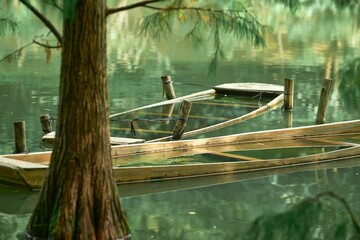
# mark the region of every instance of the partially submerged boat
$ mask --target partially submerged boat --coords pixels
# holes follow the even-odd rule
[[[190,115],[187,121],[186,130],[182,138],[198,135],[230,126],[258,116],[282,106],[284,99],[284,87],[279,85],[258,83],[228,83],[216,86],[211,89],[141,107],[123,112],[110,115],[111,125],[111,141],[112,145],[131,144],[145,142],[154,142],[167,140],[171,139],[178,115],[176,111],[182,101],[186,100],[192,103]],[[53,143],[55,136],[55,132],[43,136],[43,141]]]
[[[115,146],[112,147],[113,165],[114,176],[117,183],[129,183],[200,177],[243,172],[251,172],[277,169],[335,161],[343,161],[360,157],[360,120],[342,122],[311,126],[263,131],[208,138],[177,141],[157,142]],[[49,164],[51,152],[18,154],[0,156],[0,182],[35,189],[39,189],[43,185]]]

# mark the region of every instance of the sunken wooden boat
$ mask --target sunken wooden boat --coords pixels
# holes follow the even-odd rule
[[[284,86],[260,83],[229,83],[216,86],[211,89],[172,99],[129,110],[124,112],[109,115],[111,127],[111,141],[112,145],[130,144],[145,142],[157,142],[171,139],[173,130],[178,117],[176,110],[182,101],[186,100],[192,103],[190,115],[187,121],[186,130],[182,137],[186,138],[191,136],[198,135],[231,126],[266,113],[283,105],[284,99]],[[43,136],[43,141],[51,143],[55,140],[55,132]]]
[[[270,171],[277,169],[303,166],[333,161],[345,161],[351,158],[352,162],[360,156],[360,120],[350,121],[310,126],[272,130],[238,134],[218,137],[188,140],[148,143],[114,146],[112,148],[114,178],[118,184],[155,181],[210,176],[243,172]],[[35,153],[0,156],[0,182],[33,189],[38,189],[42,187],[48,169],[51,152]]]

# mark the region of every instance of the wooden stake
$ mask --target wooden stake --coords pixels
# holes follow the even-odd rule
[[[175,93],[172,82],[171,77],[168,75],[161,77],[163,85],[163,90],[165,94],[167,99],[172,99],[176,98]]]
[[[14,126],[15,144],[15,149],[14,153],[26,153],[27,151],[26,141],[26,137],[25,122],[24,121],[20,121],[18,122],[14,122]]]
[[[166,119],[162,123],[168,124],[169,123],[172,116],[173,111],[175,104],[167,104],[162,107],[162,117]]]
[[[192,103],[189,102],[185,100],[183,100],[179,110],[178,118],[175,128],[174,126],[173,134],[171,140],[179,140],[182,138],[190,112]]]
[[[40,117],[41,126],[43,133],[50,133],[52,130],[51,123],[51,119],[49,115],[50,114],[45,114]]]
[[[325,119],[328,103],[331,92],[332,85],[333,81],[330,79],[324,79],[321,91],[319,104],[316,119],[316,124],[321,124],[325,123]]]
[[[284,127],[287,128],[292,128],[293,122],[293,112],[291,111],[286,111],[284,112],[283,113],[283,119]]]
[[[284,88],[284,110],[288,111],[292,111],[293,109],[293,105],[294,99],[293,101],[294,95],[294,81],[290,79],[285,79]]]

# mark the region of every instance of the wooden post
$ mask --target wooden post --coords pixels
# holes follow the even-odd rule
[[[189,102],[185,100],[183,100],[179,110],[178,119],[174,128],[173,133],[171,140],[179,140],[181,139],[185,129],[189,114],[190,114],[191,106],[192,104]]]
[[[333,81],[330,79],[324,79],[322,85],[319,104],[316,119],[316,124],[321,124],[325,123],[325,119],[328,103],[331,92],[332,85]]]
[[[172,115],[175,104],[165,104],[167,105],[163,105],[162,110],[162,117],[165,118],[165,120],[161,122],[167,124],[170,122]]]
[[[293,101],[294,95],[294,81],[290,79],[285,79],[284,88],[284,110],[288,111],[292,111],[293,109],[293,105],[294,99]]]
[[[283,119],[284,127],[288,128],[292,128],[293,120],[293,111],[287,111],[283,112]]]
[[[43,133],[50,133],[52,130],[51,123],[51,119],[49,115],[50,114],[45,114],[40,117],[41,126]]]
[[[172,99],[176,98],[175,93],[172,82],[171,77],[168,75],[161,77],[163,85],[163,90],[165,94],[167,99]]]
[[[26,141],[26,137],[25,122],[24,121],[20,121],[18,122],[14,122],[14,126],[15,144],[15,149],[14,153],[26,153],[27,151]]]

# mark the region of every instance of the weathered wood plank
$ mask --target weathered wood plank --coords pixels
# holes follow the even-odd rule
[[[109,118],[112,118],[117,116],[126,114],[144,109],[160,106],[181,102],[183,100],[194,101],[198,99],[210,99],[215,97],[215,95],[216,91],[213,89],[209,89],[211,90],[207,90],[192,94],[191,94],[173,99],[160,102],[152,104],[137,108],[126,111],[123,112],[110,115]]]
[[[127,144],[142,143],[146,141],[143,139],[132,138],[114,137],[110,137],[110,141],[111,145],[125,145]],[[46,134],[42,137],[42,141],[50,143],[53,143],[55,139],[55,132],[51,132],[51,133]]]

